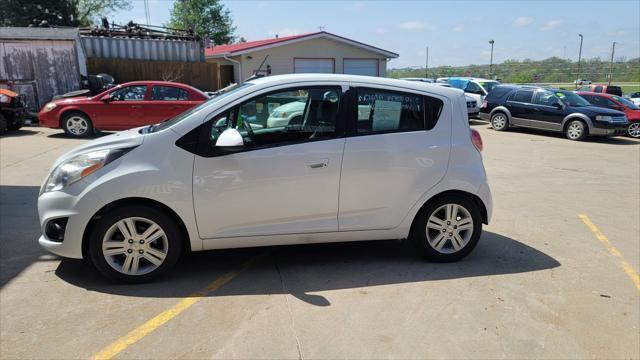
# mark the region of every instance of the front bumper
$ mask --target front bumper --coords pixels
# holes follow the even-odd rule
[[[50,252],[63,257],[82,259],[82,242],[85,229],[91,218],[98,211],[93,207],[99,203],[93,195],[87,194],[75,194],[62,191],[46,192],[38,197],[38,210],[42,234],[38,241],[41,246]],[[51,239],[46,236],[45,227],[49,221],[57,218],[68,218],[64,233],[64,239],[61,241]]]
[[[52,128],[59,128],[59,123],[57,114],[59,113],[54,109],[54,110],[48,112],[40,111],[38,114],[38,121],[41,127],[42,126]]]
[[[627,133],[628,123],[623,124],[621,123],[617,123],[613,124],[609,123],[605,124],[606,123],[594,123],[594,126],[590,130],[590,135],[599,136],[615,136],[624,135]]]

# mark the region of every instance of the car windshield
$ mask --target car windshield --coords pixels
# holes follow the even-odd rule
[[[237,84],[234,86],[230,86],[224,89],[225,91],[220,93],[199,105],[188,110],[168,120],[158,124],[152,125],[143,129],[142,133],[150,133],[159,131],[170,127],[188,117],[192,114],[197,112],[201,109],[211,104],[227,97],[235,93],[240,90],[252,85],[251,83],[246,83],[239,86]]]
[[[613,99],[621,103],[630,109],[635,110],[640,110],[640,108],[631,101],[627,99],[617,96],[612,96]]]
[[[496,81],[482,81],[478,83],[484,88],[487,93],[491,92],[496,86],[500,85],[500,83]]]
[[[572,92],[556,90],[554,94],[559,98],[566,104],[575,107],[588,106],[592,105],[589,102],[580,96]]]

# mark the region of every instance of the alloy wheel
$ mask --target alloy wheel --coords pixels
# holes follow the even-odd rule
[[[506,125],[506,118],[505,116],[501,114],[498,114],[494,116],[492,120],[492,127],[497,130],[499,130],[503,129]]]
[[[633,122],[635,123],[631,123],[628,128],[628,135],[634,138],[640,138],[640,122]]]
[[[102,246],[102,254],[109,265],[118,272],[128,275],[143,275],[152,272],[161,266],[167,256],[169,243],[166,235],[162,228],[154,222],[148,219],[140,217],[130,217],[119,220],[108,229],[103,237]]]
[[[447,204],[437,208],[429,217],[426,226],[426,235],[429,245],[435,250],[444,254],[450,254],[458,252],[467,245],[473,233],[474,228],[473,219],[469,211],[463,206],[456,204]]]
[[[577,139],[581,137],[583,131],[582,127],[579,123],[573,122],[575,123],[570,124],[567,130],[568,137],[573,140],[573,139]]]
[[[82,135],[86,133],[89,127],[87,120],[79,116],[73,116],[66,120],[66,126],[69,132],[73,134],[78,136]]]

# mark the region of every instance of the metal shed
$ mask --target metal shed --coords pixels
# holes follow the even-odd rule
[[[174,40],[152,39],[113,37],[87,36],[81,35],[82,44],[88,58],[119,59],[129,59],[163,61],[200,62],[204,62],[204,52],[200,41]]]
[[[47,102],[51,100],[53,96],[80,89],[81,83],[81,75],[86,75],[86,68],[85,59],[77,28],[42,28],[6,27],[0,29],[0,87],[8,88],[26,96],[27,104],[30,111],[36,112]]]

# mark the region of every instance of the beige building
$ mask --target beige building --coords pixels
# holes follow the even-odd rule
[[[322,31],[314,33],[233,44],[217,46],[205,49],[206,61],[219,63],[221,71],[233,72],[233,82],[241,83],[249,77],[256,73],[261,63],[266,59],[260,71],[261,75],[271,75],[297,73],[338,73],[386,77],[388,59],[398,58],[398,54],[326,32]],[[221,78],[229,78],[231,74],[223,75]]]

